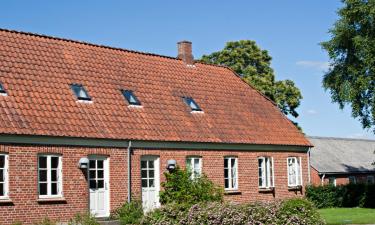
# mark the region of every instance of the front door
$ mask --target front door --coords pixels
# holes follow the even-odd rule
[[[96,217],[109,217],[109,165],[108,158],[101,156],[91,156],[89,159],[89,171],[88,178],[89,182],[90,208],[90,213]]]
[[[157,207],[160,205],[159,200],[160,180],[159,182],[159,157],[157,156],[143,156],[141,159],[141,173],[142,195],[142,200],[144,211],[149,211]]]

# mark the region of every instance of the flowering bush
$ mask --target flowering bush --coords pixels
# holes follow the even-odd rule
[[[265,203],[237,204],[229,203],[212,202],[208,203],[201,203],[193,205],[190,209],[186,210],[178,205],[167,205],[145,216],[140,223],[145,225],[152,224],[160,225],[164,224],[169,225],[177,224],[188,225],[203,224],[212,225],[219,224],[228,225],[257,224],[282,224],[297,225],[301,224],[312,225],[317,225],[324,224],[324,222],[312,204],[306,200],[300,199],[293,199],[284,201]]]

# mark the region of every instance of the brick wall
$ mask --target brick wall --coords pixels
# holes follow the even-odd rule
[[[329,184],[329,178],[331,177],[335,177],[336,179],[336,185],[344,185],[349,183],[349,176],[353,176],[356,177],[356,182],[359,183],[367,183],[367,176],[375,176],[375,173],[363,174],[353,174],[349,173],[347,174],[327,175],[324,178],[324,183],[325,185]],[[312,184],[317,186],[321,185],[321,176],[319,176],[318,171],[311,167],[311,182]]]
[[[126,149],[114,148],[59,147],[43,146],[19,146],[1,145],[0,152],[5,152],[9,154],[10,197],[13,203],[0,203],[0,224],[11,224],[18,221],[29,224],[47,217],[55,220],[66,221],[77,213],[88,211],[88,194],[87,181],[83,172],[76,167],[80,158],[90,155],[104,155],[110,157],[110,206],[111,212],[125,202],[127,197],[127,182]],[[240,151],[196,150],[192,151],[184,150],[155,150],[135,149],[132,156],[132,188],[134,196],[139,198],[141,193],[140,174],[140,160],[142,155],[155,155],[160,156],[160,165],[161,181],[165,180],[162,173],[166,171],[166,164],[168,159],[175,159],[180,166],[184,168],[186,157],[192,155],[201,156],[203,161],[203,172],[207,174],[210,179],[223,186],[224,182],[224,156],[238,156],[238,168],[239,192],[235,195],[226,195],[225,198],[230,201],[245,202],[277,199],[302,196],[303,192],[288,191],[287,182],[287,156],[293,156],[302,157],[303,175],[303,185],[307,184],[307,154],[303,153],[283,152],[256,152]],[[38,153],[60,153],[63,158],[63,190],[65,201],[44,203],[38,202],[37,180],[37,159]],[[274,156],[275,182],[275,193],[259,193],[258,188],[258,169],[257,156]]]

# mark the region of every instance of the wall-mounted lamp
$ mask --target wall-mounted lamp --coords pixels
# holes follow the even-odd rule
[[[78,168],[83,169],[88,169],[89,165],[89,159],[85,157],[81,158],[80,158],[78,165]]]
[[[172,159],[171,159],[167,161],[167,169],[169,172],[173,171],[176,167],[176,160]]]

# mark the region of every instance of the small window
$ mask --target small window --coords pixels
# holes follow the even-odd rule
[[[188,157],[186,160],[186,166],[188,170],[191,174],[191,179],[194,179],[200,177],[202,172],[202,159],[203,158],[195,156],[197,157]]]
[[[374,176],[367,176],[367,184],[374,184],[375,183]]]
[[[273,158],[271,157],[259,157],[258,160],[259,181],[259,187],[262,188],[267,188],[274,187],[274,175],[273,162]]]
[[[137,106],[141,105],[141,104],[137,97],[134,95],[133,91],[129,90],[122,90],[122,93],[124,97],[125,97],[129,104],[130,105],[137,105]]]
[[[78,99],[78,100],[91,101],[91,97],[88,94],[84,87],[80,84],[72,84],[71,87],[74,93]]]
[[[329,182],[329,185],[336,186],[336,178],[334,177],[330,177],[328,178]]]
[[[349,176],[349,184],[356,184],[356,177],[354,176]]]
[[[0,154],[0,199],[7,199],[9,195],[8,192],[9,183],[8,176],[8,155],[6,154]]]
[[[0,84],[0,94],[4,95],[8,94],[7,93],[5,89],[1,83]]]
[[[192,111],[202,111],[202,110],[199,106],[194,100],[193,98],[189,97],[183,97],[184,102],[190,107]]]
[[[62,195],[62,157],[57,155],[40,155],[38,158],[38,183],[39,197],[42,198],[57,197],[61,197]]]
[[[225,190],[237,190],[238,188],[238,174],[237,170],[238,166],[238,161],[236,157],[225,157],[224,160],[224,174]]]
[[[289,157],[287,158],[288,174],[288,186],[293,187],[302,185],[302,175],[301,158],[293,157]]]

